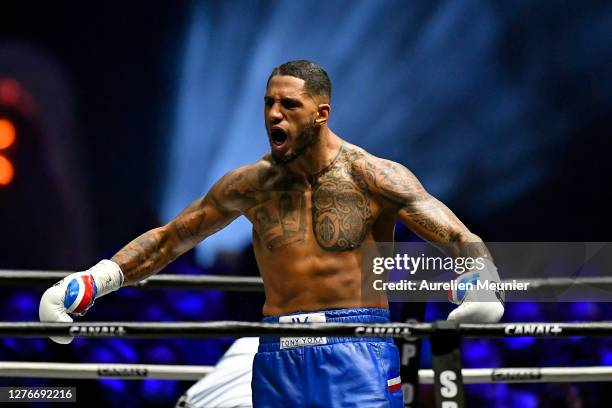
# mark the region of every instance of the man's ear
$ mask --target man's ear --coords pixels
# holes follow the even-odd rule
[[[317,114],[315,118],[315,125],[320,126],[327,123],[331,110],[331,106],[328,104],[320,104],[319,106],[318,104],[318,109]]]

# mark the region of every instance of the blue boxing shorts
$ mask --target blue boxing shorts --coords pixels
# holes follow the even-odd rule
[[[252,383],[253,404],[255,408],[272,407],[340,407],[344,408],[355,407],[364,408],[403,407],[403,401],[399,368],[399,353],[391,338],[321,337],[282,338],[261,337],[258,352],[254,357]],[[389,313],[387,309],[369,308],[356,308],[292,314],[285,316],[265,317],[262,322],[271,323],[345,322],[354,323],[389,323]]]

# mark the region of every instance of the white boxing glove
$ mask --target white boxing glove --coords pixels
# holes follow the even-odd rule
[[[465,301],[451,312],[448,316],[447,320],[457,321],[459,323],[495,323],[499,322],[504,312],[504,307],[501,302],[479,302]]]
[[[478,281],[500,282],[496,266],[488,259],[484,259],[485,268],[481,270],[474,270],[461,274],[456,278],[457,286],[449,290],[449,301],[460,305],[449,314],[447,320],[457,321],[459,323],[494,323],[499,322],[504,312],[504,296],[503,291],[499,291],[484,289],[476,289]],[[473,289],[462,289],[459,284],[471,284]]]
[[[67,313],[82,315],[93,305],[95,299],[118,289],[123,285],[124,277],[120,268],[115,262],[108,260],[103,260],[86,271],[70,274],[45,291],[41,298],[39,306],[39,318],[41,322],[72,322],[73,320]],[[72,336],[49,337],[54,341],[61,344],[68,344],[73,340]]]

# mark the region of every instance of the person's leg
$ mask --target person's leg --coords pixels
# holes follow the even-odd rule
[[[403,407],[401,384],[399,377],[399,352],[393,343],[382,341],[350,342],[316,346],[305,349],[305,354],[308,403],[307,407],[349,407],[380,408],[384,407],[399,408]]]
[[[301,407],[305,406],[303,397],[302,380],[303,348],[298,349],[266,351],[259,351],[255,356],[253,364],[252,388],[254,408],[270,408]]]

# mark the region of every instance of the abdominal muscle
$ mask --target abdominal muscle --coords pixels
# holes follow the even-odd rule
[[[361,269],[360,263],[361,257],[359,249],[340,252],[333,252],[324,250],[311,240],[293,244],[270,251],[262,245],[255,233],[253,243],[257,263],[264,281],[266,300],[262,313],[267,316],[275,316],[293,313],[345,308],[372,307],[387,308],[388,304],[383,292],[366,298],[362,296]]]

